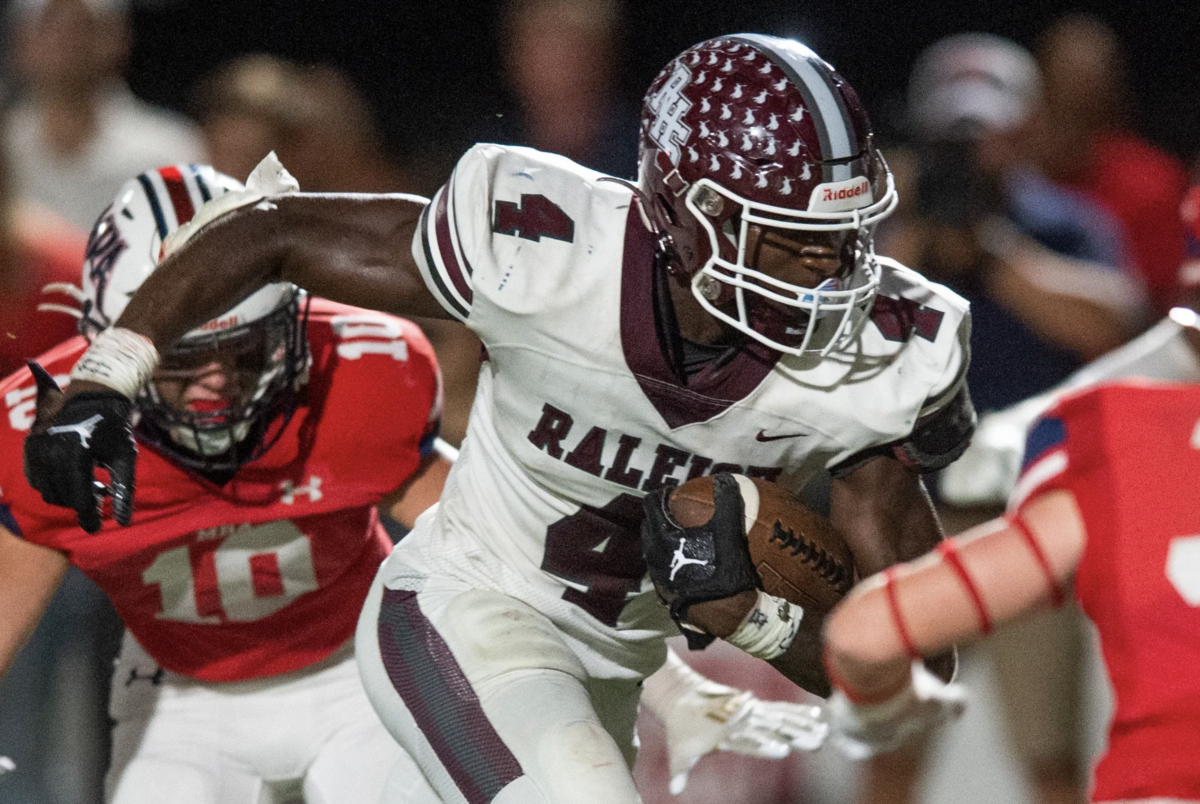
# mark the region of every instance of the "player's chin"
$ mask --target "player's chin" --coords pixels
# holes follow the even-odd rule
[[[726,638],[737,629],[757,603],[757,590],[747,590],[727,598],[692,604],[687,611],[687,622],[719,638]]]

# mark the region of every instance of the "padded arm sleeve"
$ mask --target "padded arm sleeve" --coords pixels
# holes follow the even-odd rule
[[[831,475],[836,479],[843,478],[876,457],[891,456],[910,468],[922,474],[941,470],[960,457],[969,445],[977,424],[977,417],[965,380],[950,400],[932,412],[918,419],[908,437],[892,443],[873,447],[855,454],[830,469]]]

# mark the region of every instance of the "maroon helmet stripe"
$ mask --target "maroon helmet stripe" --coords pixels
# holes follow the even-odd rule
[[[177,223],[180,227],[194,216],[195,209],[183,177],[176,166],[168,166],[158,169],[168,193],[175,213]]]
[[[434,213],[434,226],[438,249],[445,267],[445,274],[451,281],[461,297],[469,304],[473,296],[471,289],[463,273],[464,268],[460,263],[454,248],[454,243],[449,221],[449,197],[454,180],[453,175],[438,197]],[[468,265],[468,276],[470,271]]]

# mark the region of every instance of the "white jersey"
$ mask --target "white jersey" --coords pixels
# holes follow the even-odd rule
[[[654,241],[632,190],[561,157],[519,147],[480,145],[470,149],[425,212],[412,250],[431,292],[479,336],[487,351],[464,445],[438,507],[424,517],[384,566],[384,581],[392,588],[408,588],[424,575],[444,574],[517,597],[544,613],[570,638],[582,642],[589,673],[644,676],[663,660],[662,636],[677,633],[645,576],[640,544],[641,498],[649,491],[715,472],[732,471],[773,480],[797,493],[813,474],[870,448],[906,438],[918,417],[940,406],[959,390],[966,367],[969,318],[965,300],[896,263],[882,259],[880,297],[852,352],[817,358],[783,356],[753,343],[722,365],[711,365],[682,383],[671,368],[655,326],[661,319],[653,268]]]

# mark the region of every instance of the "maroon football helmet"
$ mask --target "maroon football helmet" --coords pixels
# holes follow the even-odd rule
[[[869,121],[852,87],[813,51],[795,40],[749,34],[714,38],[688,49],[665,67],[647,91],[641,119],[639,185],[655,205],[675,251],[674,269],[690,277],[693,294],[707,311],[725,323],[781,352],[826,354],[849,343],[859,331],[875,295],[880,274],[873,250],[873,227],[896,207],[897,199],[892,176],[873,141]],[[786,236],[801,231],[841,232],[842,271],[814,287],[800,287],[759,271],[746,254],[751,226]]]

